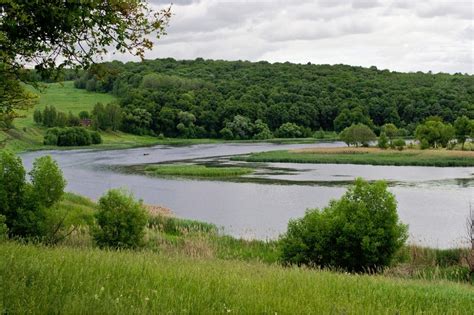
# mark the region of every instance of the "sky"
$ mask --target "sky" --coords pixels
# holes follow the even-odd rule
[[[298,0],[290,1],[268,0],[254,1],[240,0],[174,0],[172,7],[173,14],[166,35],[157,41],[152,51],[146,54],[147,59],[170,57],[177,59],[193,59],[200,57],[207,59],[240,60],[303,63],[324,64],[345,64],[406,72],[422,71],[474,74],[473,28],[474,0],[345,0]],[[169,6],[170,0],[149,0],[156,9]],[[133,60],[130,56],[116,56],[112,59]]]

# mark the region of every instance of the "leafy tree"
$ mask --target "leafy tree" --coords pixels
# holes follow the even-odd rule
[[[338,115],[334,121],[334,129],[339,132],[348,127],[354,124],[364,124],[370,126],[374,125],[373,124],[370,118],[366,115],[361,107],[357,107],[351,110],[345,109]]]
[[[18,209],[22,207],[25,187],[25,171],[23,167],[21,159],[8,151],[4,150],[0,152],[0,215],[4,215],[8,226],[11,226],[13,221],[16,219]]]
[[[455,131],[453,127],[449,124],[444,124],[443,122],[436,119],[430,119],[419,125],[416,129],[415,135],[417,140],[421,142],[426,142],[429,147],[436,147],[440,146],[442,147],[446,147],[450,140],[454,138]]]
[[[378,142],[378,147],[382,149],[386,149],[390,146],[389,145],[388,141],[389,142],[388,138],[385,133],[386,132],[382,132],[379,137]]]
[[[254,134],[253,139],[260,140],[270,139],[273,138],[273,135],[269,128],[267,124],[262,121],[262,120],[259,119],[255,121],[254,126]]]
[[[304,128],[301,127],[296,124],[292,123],[283,123],[276,131],[276,133],[277,137],[282,138],[300,138],[305,136],[305,132]]]
[[[54,122],[53,126],[62,127],[66,127],[68,124],[68,116],[63,112],[57,112],[56,118]]]
[[[60,200],[64,193],[64,189],[66,185],[66,181],[63,177],[62,172],[57,163],[49,156],[44,156],[34,160],[33,167],[29,174],[31,178],[32,185],[36,196],[36,200],[44,207],[50,207]]]
[[[395,254],[407,240],[407,226],[400,223],[397,212],[397,207],[394,195],[387,190],[387,184],[381,181],[371,184],[359,178],[339,200],[332,200],[327,207],[320,209],[308,210],[303,218],[290,221],[287,232],[280,239],[281,257],[282,263],[312,266],[335,267],[357,272],[375,270],[389,265]]]
[[[81,120],[88,119],[90,118],[90,115],[88,111],[80,111],[78,115]]]
[[[35,123],[41,125],[43,122],[43,116],[41,110],[37,109],[34,111],[33,118]]]
[[[80,121],[79,117],[75,115],[70,111],[69,111],[67,119],[67,125],[70,126],[80,126]]]
[[[464,150],[464,145],[468,136],[471,134],[472,130],[471,131],[472,125],[473,124],[469,119],[469,118],[465,116],[461,116],[456,119],[454,123],[455,135],[457,140],[462,146],[462,150]]]
[[[99,208],[96,214],[97,227],[93,231],[93,238],[100,247],[125,248],[132,248],[140,246],[143,243],[144,231],[147,221],[146,211],[143,207],[141,201],[137,202],[132,195],[119,190],[110,190],[98,200]]]
[[[390,123],[383,125],[381,129],[383,133],[384,131],[386,135],[391,141],[392,139],[398,135],[399,130],[398,129],[394,124]]]
[[[361,145],[364,146],[368,146],[369,142],[377,140],[375,133],[367,126],[362,124],[356,124],[358,125],[353,125],[343,130],[340,135],[341,140],[345,142],[348,146],[353,145],[357,146]]]
[[[31,80],[22,67],[26,64],[33,64],[41,77],[51,77],[55,69],[62,69],[66,66],[78,65],[87,67],[96,58],[107,54],[109,47],[114,47],[121,53],[127,52],[143,58],[145,50],[153,48],[153,42],[145,36],[153,33],[158,39],[163,33],[171,14],[170,8],[160,11],[154,11],[148,3],[142,0],[130,1],[119,0],[107,2],[97,0],[87,1],[74,1],[60,2],[40,0],[36,1],[3,1],[0,5],[0,57],[0,88],[4,93],[0,93],[0,118],[15,115],[18,110],[32,105],[32,96],[20,85],[20,80],[25,82]]]
[[[253,135],[253,128],[254,128],[253,124],[249,118],[244,116],[239,115],[235,115],[232,121],[226,123],[226,128],[230,130],[232,132],[233,138],[238,140],[245,139],[250,139]]]
[[[8,237],[8,227],[6,224],[6,218],[5,216],[0,214],[0,242],[6,240]]]

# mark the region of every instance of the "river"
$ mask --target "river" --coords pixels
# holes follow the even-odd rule
[[[384,179],[390,181],[390,190],[397,198],[399,216],[403,222],[409,224],[410,242],[420,245],[444,248],[460,246],[467,236],[466,223],[471,202],[474,208],[474,167],[450,168],[317,164],[269,163],[264,166],[271,168],[283,168],[287,172],[260,172],[243,182],[213,181],[156,178],[117,171],[122,166],[148,163],[200,159],[221,161],[227,162],[225,156],[255,152],[319,146],[343,146],[340,142],[313,144],[289,144],[281,145],[264,143],[252,144],[209,144],[186,146],[161,146],[107,151],[87,150],[45,151],[29,152],[21,155],[26,167],[30,168],[35,157],[49,154],[59,163],[68,182],[67,190],[96,199],[110,188],[125,187],[148,204],[156,204],[170,208],[179,217],[189,218],[214,223],[223,228],[223,232],[239,237],[265,239],[275,238],[285,230],[289,220],[303,215],[306,209],[326,206],[330,199],[341,197],[348,181],[360,176],[370,180]]]

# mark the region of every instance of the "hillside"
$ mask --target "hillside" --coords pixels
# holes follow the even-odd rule
[[[114,96],[104,93],[91,92],[74,88],[72,80],[61,83],[57,83],[47,84],[45,88],[39,91],[29,87],[30,90],[38,95],[38,102],[35,107],[25,112],[20,113],[23,116],[14,120],[14,128],[7,131],[0,131],[0,142],[8,138],[6,148],[16,151],[22,151],[49,148],[43,145],[43,137],[47,128],[35,124],[33,120],[33,113],[35,109],[43,110],[45,106],[53,106],[59,111],[67,113],[70,111],[74,114],[78,114],[81,111],[91,111],[94,105],[99,102],[105,104],[117,100]],[[155,144],[159,142],[158,138],[153,137],[133,135],[119,132],[102,132],[103,143],[93,147],[98,148],[123,148],[133,146],[141,146]]]
[[[340,131],[353,123],[364,123],[376,130],[385,123],[393,123],[407,134],[412,134],[417,124],[430,116],[436,115],[451,123],[462,114],[474,119],[474,76],[458,74],[403,73],[367,68],[342,65],[323,65],[235,61],[218,61],[198,59],[178,61],[169,58],[144,61],[140,63],[129,62],[125,64],[116,61],[95,66],[75,81],[76,87],[93,91],[108,92],[118,97],[122,106],[130,119],[124,121],[124,130],[136,133],[148,133],[190,137],[226,137],[222,131],[237,115],[244,116],[238,123],[241,130],[245,130],[246,126],[258,120],[267,125],[271,132],[276,131],[282,124],[290,122],[302,127],[302,134],[309,134],[319,129]],[[246,136],[240,132],[239,138]]]

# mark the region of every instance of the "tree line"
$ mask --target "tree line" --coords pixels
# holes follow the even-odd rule
[[[453,123],[460,115],[474,119],[474,76],[460,74],[402,73],[380,70],[375,67],[367,68],[342,65],[326,65],[210,60],[201,59],[177,61],[171,58],[124,63],[116,61],[96,65],[84,72],[75,81],[75,86],[89,91],[108,92],[117,96],[123,113],[121,129],[131,133],[193,138],[198,137],[245,139],[285,135],[288,128],[292,130],[289,134],[293,136],[310,134],[321,129],[339,132],[354,124],[368,125],[376,134],[380,134],[382,125],[391,123],[408,135],[414,135],[417,126],[430,116],[437,116],[447,123]]]

